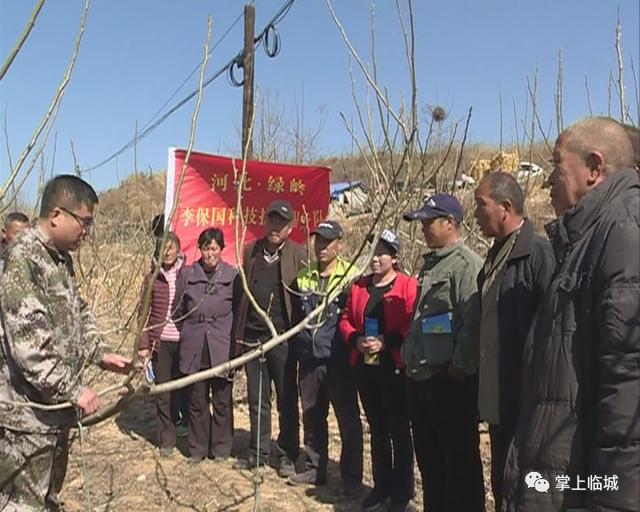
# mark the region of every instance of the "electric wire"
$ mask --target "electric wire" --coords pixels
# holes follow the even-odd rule
[[[280,35],[276,27],[288,14],[295,0],[287,0],[279,10],[265,26],[258,36],[254,37],[254,51],[262,44],[268,58],[277,56],[280,50]],[[83,169],[81,172],[90,172],[107,164],[135,145],[147,136],[178,110],[199,94],[197,89],[181,100],[159,118],[151,124],[147,123],[141,132],[108,157],[94,165]],[[243,80],[237,80],[233,74],[232,67],[241,68],[243,60],[244,50],[241,50],[237,55],[230,59],[212,75],[203,82],[203,89],[209,85],[227,71],[229,80],[234,86],[242,86]],[[151,119],[157,117],[158,111]],[[172,100],[168,99],[165,105]]]
[[[143,129],[149,126],[155,119],[175,97],[200,68],[203,62],[203,58],[193,69],[177,88],[174,91],[171,95],[144,125]],[[211,48],[208,53],[210,55],[222,42],[231,31],[232,31],[243,16],[243,12],[241,12],[220,38],[218,40]],[[249,4],[253,4],[256,0],[252,0]]]

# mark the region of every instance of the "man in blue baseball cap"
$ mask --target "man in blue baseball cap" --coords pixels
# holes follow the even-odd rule
[[[429,197],[420,208],[403,216],[407,221],[421,220],[423,234],[430,250],[424,257],[424,263],[419,275],[419,294],[411,330],[402,348],[402,354],[410,381],[411,416],[415,454],[422,477],[424,509],[467,512],[484,510],[484,490],[477,421],[477,379],[479,338],[477,324],[479,314],[476,278],[482,266],[482,259],[461,240],[460,229],[463,218],[463,208],[455,196],[440,193]],[[465,482],[466,492],[460,492],[460,482]]]
[[[403,216],[406,221],[421,220],[427,220],[439,218],[445,218],[451,216],[459,225],[463,219],[463,210],[459,201],[452,195],[444,193],[438,193],[426,199],[423,205],[420,209],[408,213]]]

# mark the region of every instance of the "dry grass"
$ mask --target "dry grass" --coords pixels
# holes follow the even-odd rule
[[[178,451],[168,458],[160,458],[155,447],[155,421],[154,402],[148,398],[116,417],[90,429],[83,448],[89,476],[93,510],[104,511],[253,511],[254,499],[253,473],[231,469],[235,458],[224,461],[208,460],[196,466],[187,465],[185,439],[179,439]],[[349,512],[359,509],[359,501],[346,499],[341,494],[341,485],[338,466],[340,442],[336,421],[332,411],[330,417],[330,459],[328,471],[328,485],[320,487],[290,487],[271,468],[261,469],[261,511],[318,511],[331,510]],[[76,512],[85,511],[79,442],[75,440],[72,447],[71,457],[63,494],[66,510]],[[244,374],[240,373],[234,387],[235,413],[235,434],[233,456],[244,454],[248,446],[249,426]],[[364,415],[362,419],[365,432],[365,484],[372,486],[368,429]],[[488,434],[481,433],[481,449],[486,485],[489,486],[489,453]],[[416,496],[412,503],[413,510],[422,510],[421,479],[416,467]],[[493,499],[487,486],[487,511],[493,511]],[[277,415],[272,413],[273,437],[277,437]]]

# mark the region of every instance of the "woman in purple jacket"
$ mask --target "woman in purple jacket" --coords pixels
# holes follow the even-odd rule
[[[217,228],[207,228],[200,235],[197,243],[202,257],[182,272],[177,284],[174,305],[174,319],[180,332],[180,369],[183,374],[190,374],[216,366],[230,359],[232,346],[231,335],[233,331],[234,289],[237,285],[238,274],[235,268],[220,259],[224,243],[223,232]],[[190,455],[188,462],[196,465],[206,457],[225,459],[231,454],[233,435],[232,380],[217,377],[191,385],[189,391],[189,424],[188,443]],[[209,395],[211,395],[211,409]]]
[[[139,356],[143,361],[150,356],[157,383],[163,383],[179,376],[179,333],[171,317],[170,305],[174,301],[176,282],[184,263],[184,256],[180,251],[180,241],[174,232],[168,232],[164,255],[160,256],[161,240],[157,239],[152,269],[144,278],[141,294],[141,307],[147,288],[151,286],[150,304],[144,327],[141,334],[139,346]],[[159,443],[161,456],[168,456],[172,453],[176,443],[176,433],[175,424],[178,420],[180,396],[179,392],[164,393],[157,396],[157,418]],[[155,279],[151,282],[155,268],[161,260],[161,266]]]

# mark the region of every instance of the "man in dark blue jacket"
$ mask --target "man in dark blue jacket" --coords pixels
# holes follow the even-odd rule
[[[533,319],[551,279],[555,265],[552,248],[549,241],[535,234],[532,223],[524,217],[524,193],[512,174],[501,172],[486,174],[475,190],[475,217],[484,235],[495,239],[477,279],[481,300],[479,386],[479,410],[481,419],[488,421],[491,446],[491,482],[497,511],[501,507],[504,466],[507,450],[515,432],[521,398],[522,364],[523,347]]]
[[[337,326],[345,300],[345,294],[341,293],[335,300],[329,302],[313,326],[302,331],[296,339],[296,354],[299,361],[299,388],[303,413],[304,443],[306,455],[305,470],[289,478],[288,482],[293,485],[313,484],[320,485],[325,484],[328,456],[328,422],[329,402],[333,407],[337,418],[342,444],[340,466],[345,495],[352,497],[362,491],[363,455],[362,430],[355,377],[348,363],[349,348],[341,338]],[[326,220],[319,224],[313,232],[316,263],[301,270],[296,281],[297,294],[293,310],[296,324],[323,302],[329,294],[356,270],[340,256],[343,232],[338,222]]]

